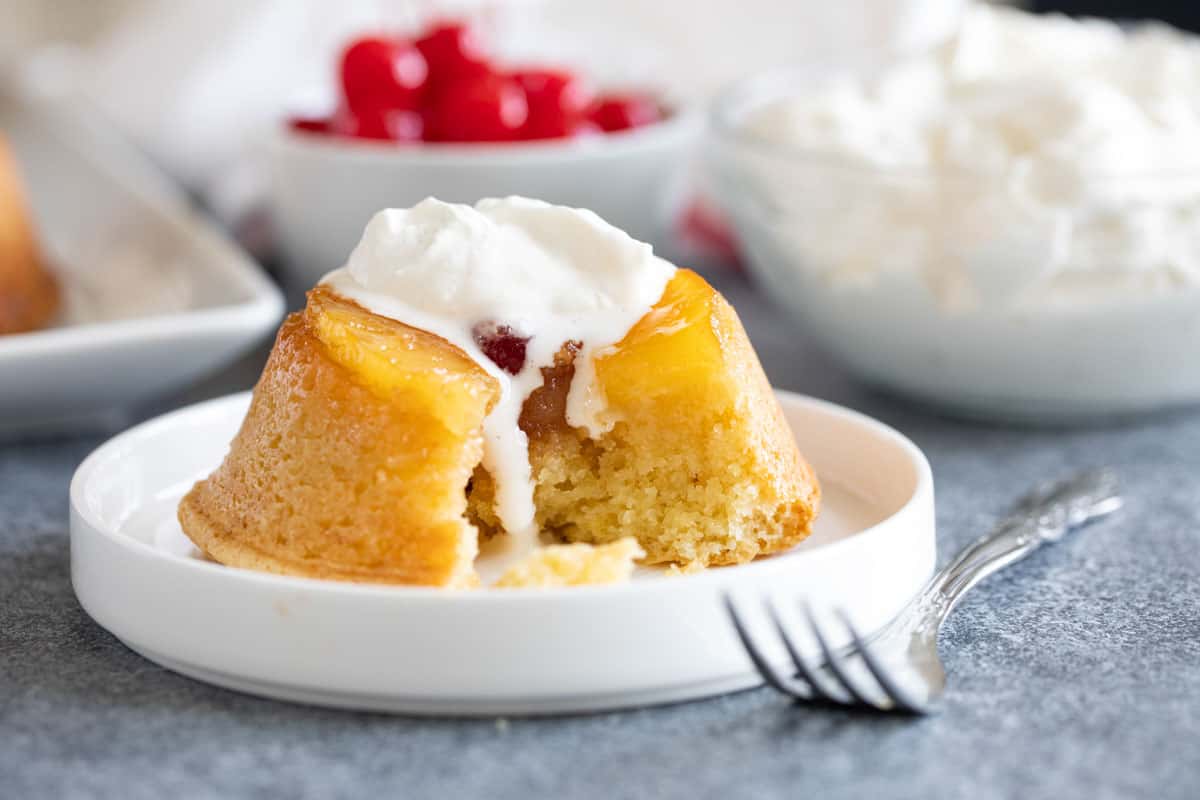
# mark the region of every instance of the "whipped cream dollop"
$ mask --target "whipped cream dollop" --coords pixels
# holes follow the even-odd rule
[[[937,48],[868,76],[846,76],[766,102],[741,120],[745,133],[806,155],[806,165],[750,164],[771,204],[785,213],[785,247],[836,282],[868,283],[889,272],[922,274],[949,305],[1030,303],[1043,288],[1157,288],[1200,283],[1200,41],[1159,23],[1124,29],[1108,21],[1039,15],[977,3],[966,15],[956,36]]]
[[[496,480],[496,512],[512,539],[515,555],[530,549],[536,535],[532,482],[527,439],[517,424],[525,398],[542,384],[541,368],[553,365],[555,354],[568,342],[580,343],[567,405],[567,423],[598,435],[613,425],[595,381],[592,366],[596,354],[618,342],[659,299],[676,268],[653,254],[651,246],[635,240],[589,211],[558,206],[520,197],[480,200],[474,207],[427,199],[409,209],[386,209],[373,217],[344,267],[327,275],[322,282],[371,311],[436,334],[461,348],[500,383],[502,396],[486,420],[484,465]],[[499,330],[525,342],[524,359],[515,373],[485,355],[480,337]]]

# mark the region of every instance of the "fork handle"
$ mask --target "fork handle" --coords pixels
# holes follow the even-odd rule
[[[1070,479],[1035,491],[1018,503],[1017,508],[991,532],[966,547],[931,580],[936,600],[936,615],[940,624],[969,590],[989,575],[1027,556],[1047,543],[1057,541],[1068,533],[1117,510],[1122,504],[1117,477],[1110,470],[1096,470],[1082,473]]]

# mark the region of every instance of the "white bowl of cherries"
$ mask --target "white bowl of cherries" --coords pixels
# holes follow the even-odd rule
[[[415,38],[375,35],[355,39],[341,52],[339,100],[335,110],[319,116],[290,116],[272,146],[272,212],[288,278],[305,287],[339,264],[354,245],[372,214],[384,207],[408,207],[431,195],[446,201],[471,202],[486,196],[525,195],[564,205],[589,208],[637,238],[659,242],[678,209],[687,162],[701,126],[695,113],[670,105],[647,91],[594,92],[583,78],[565,69],[504,69],[485,56],[470,26],[439,22]]]

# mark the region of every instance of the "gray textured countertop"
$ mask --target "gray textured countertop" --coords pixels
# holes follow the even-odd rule
[[[917,720],[795,708],[768,690],[757,690],[690,704],[586,717],[463,721],[415,719],[312,709],[242,696],[179,677],[136,656],[84,615],[73,596],[68,577],[67,486],[76,464],[104,437],[90,436],[0,445],[0,797],[487,797],[491,798],[726,797],[1090,797],[1200,797],[1200,413],[1176,414],[1116,428],[1058,431],[997,428],[943,420],[860,389],[826,361],[743,284],[727,279],[723,287],[741,313],[774,384],[862,409],[907,433],[926,451],[933,465],[938,495],[939,544],[944,553],[978,534],[1031,482],[1087,465],[1109,463],[1121,470],[1129,502],[1121,515],[1050,548],[983,585],[957,612],[941,642],[951,681],[944,714]],[[158,408],[250,385],[260,356]]]

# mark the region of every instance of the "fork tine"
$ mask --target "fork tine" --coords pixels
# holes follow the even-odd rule
[[[923,715],[931,712],[932,708],[929,704],[916,700],[911,694],[896,683],[889,672],[876,658],[859,633],[844,610],[838,608],[835,612],[850,634],[853,644],[869,670],[884,692],[899,709],[912,714]]]
[[[727,594],[723,600],[736,632],[753,664],[766,683],[787,696],[800,700],[813,700],[811,690],[807,692],[778,672],[776,668],[769,663],[750,634],[731,597]]]
[[[834,703],[847,704],[852,702],[853,698],[841,687],[821,674],[818,669],[812,667],[802,655],[779,615],[774,603],[768,597],[764,601],[767,613],[802,679],[811,687],[814,695],[819,699]]]
[[[830,671],[835,676],[845,689],[855,700],[864,705],[880,710],[887,710],[887,706],[881,704],[869,696],[849,675],[842,658],[836,654],[823,634],[810,605],[806,602],[802,604],[803,610],[813,634],[818,642]]]

